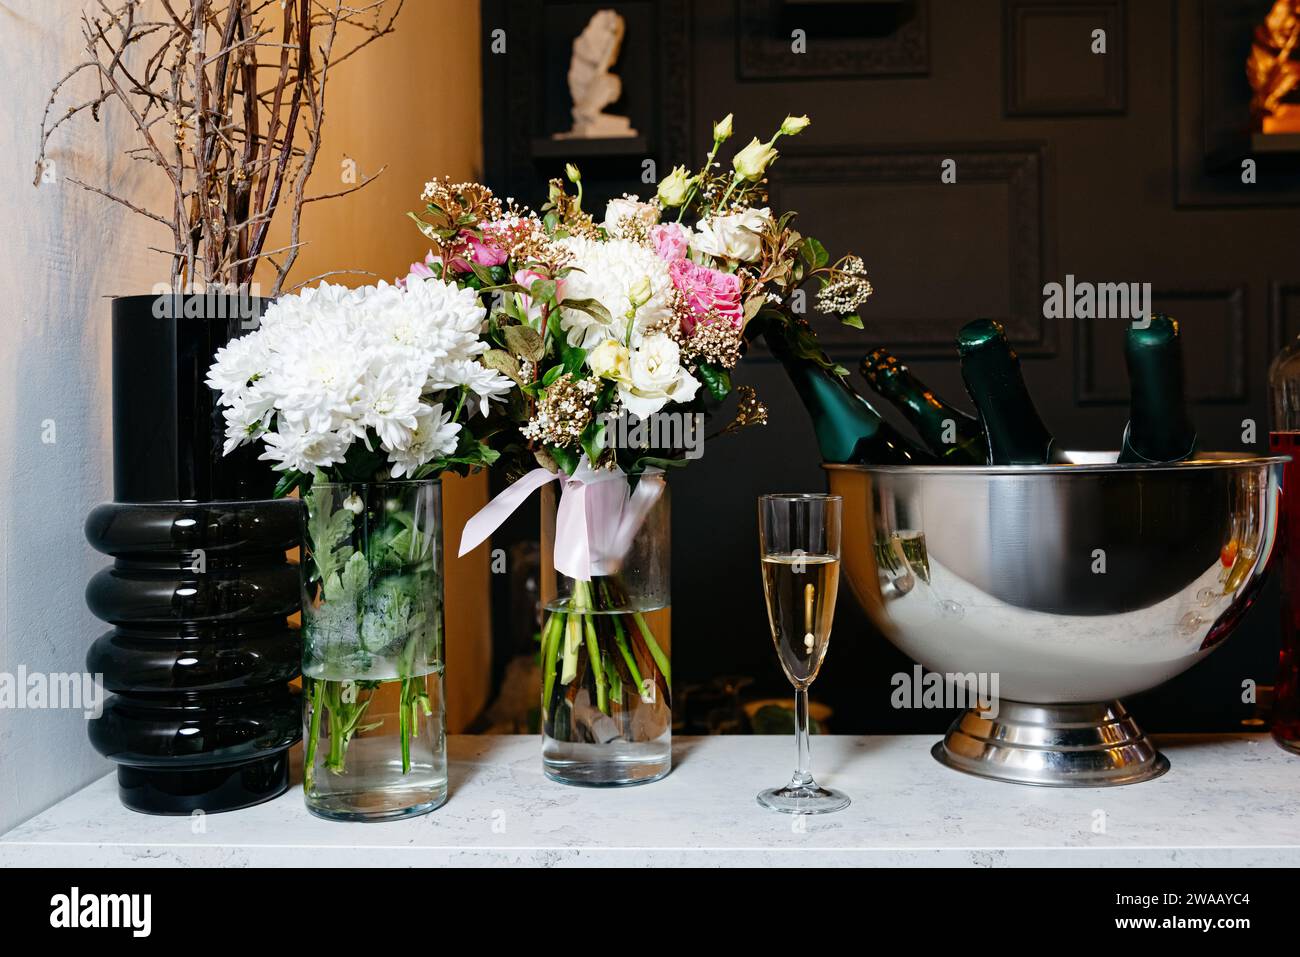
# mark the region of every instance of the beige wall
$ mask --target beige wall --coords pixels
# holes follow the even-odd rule
[[[32,182],[41,113],[55,80],[85,55],[76,20],[84,4],[70,0],[0,0],[0,75],[5,79],[0,111],[0,215],[7,239],[0,260],[0,449],[0,498],[9,505],[0,513],[0,673],[77,674],[84,670],[87,646],[109,627],[91,616],[82,598],[88,579],[111,562],[86,544],[81,523],[92,506],[111,499],[110,296],[142,292],[168,277],[166,260],[146,247],[167,242],[163,228],[72,185],[70,179],[107,183],[145,205],[166,204],[161,182],[120,152],[134,143],[129,126],[116,111],[105,111],[103,122],[68,124],[51,154],[50,180],[37,189]],[[0,708],[0,833],[113,768],[89,746],[86,718],[77,710]],[[94,93],[92,79],[72,91],[81,100]]]
[[[306,242],[286,289],[323,272],[346,267],[367,270],[390,281],[427,252],[427,243],[405,214],[420,207],[419,195],[426,180],[443,174],[455,180],[475,179],[481,175],[481,106],[479,4],[473,0],[406,0],[394,33],[372,44],[330,75],[325,112],[325,133],[308,195],[345,190],[345,161],[355,161],[358,181],[388,167],[377,180],[347,197],[307,205],[303,214],[302,239]],[[462,560],[455,557],[461,526],[486,500],[486,476],[448,478],[444,484],[444,525],[446,530],[447,678],[448,731],[460,731],[486,704],[490,673],[490,620],[488,614],[488,554],[484,546]],[[361,275],[329,278],[354,286],[376,280]],[[279,221],[280,232],[268,242],[269,249],[285,245],[287,228]]]

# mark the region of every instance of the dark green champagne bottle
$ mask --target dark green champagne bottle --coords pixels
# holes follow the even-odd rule
[[[1131,390],[1130,418],[1125,430],[1119,462],[1154,463],[1179,461],[1190,457],[1195,449],[1197,435],[1186,410],[1181,340],[1177,322],[1169,316],[1156,314],[1150,317],[1150,324],[1145,328],[1128,327],[1126,338],[1126,358]]]
[[[986,455],[984,434],[977,418],[951,406],[929,389],[896,357],[883,348],[877,348],[864,357],[861,364],[861,371],[873,389],[897,407],[916,430],[928,450],[948,464],[984,464]]]
[[[1022,376],[1019,359],[1008,343],[1002,325],[993,320],[980,319],[966,325],[959,332],[957,338],[963,378],[984,430],[987,448],[986,463],[991,465],[1020,464],[1026,465],[1069,461],[1056,447],[1053,436],[1042,421],[1034,405]]]
[[[887,422],[868,402],[841,379],[812,361],[795,356],[779,332],[764,336],[774,355],[781,360],[811,418],[823,461],[837,464],[933,464],[934,457],[910,442]]]

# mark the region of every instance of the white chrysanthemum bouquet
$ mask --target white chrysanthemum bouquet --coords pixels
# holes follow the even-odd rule
[[[331,480],[355,482],[432,476],[448,469],[490,464],[498,455],[466,425],[476,415],[485,422],[491,402],[514,388],[512,380],[483,364],[486,311],[476,291],[433,278],[411,277],[395,286],[386,283],[354,289],[328,283],[278,298],[265,312],[258,328],[217,352],[207,383],[219,392],[226,424],[226,452],[251,441],[264,443],[263,457],[284,473],[281,494],[318,472]]]
[[[484,363],[486,310],[478,292],[437,278],[410,276],[400,282],[353,289],[328,284],[280,297],[268,308],[257,329],[218,351],[207,378],[224,408],[227,453],[245,443],[263,443],[262,457],[284,474],[276,494],[299,488],[307,509],[307,595],[303,608],[303,685],[306,710],[304,775],[308,806],[329,810],[344,795],[376,785],[365,780],[367,765],[400,769],[400,777],[422,787],[437,776],[443,660],[441,534],[437,489],[423,479],[492,463],[498,455],[486,441],[513,381]],[[348,761],[349,748],[359,735],[382,761]]]

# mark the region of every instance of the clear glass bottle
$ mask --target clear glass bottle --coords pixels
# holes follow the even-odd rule
[[[1281,746],[1300,754],[1300,491],[1300,343],[1298,339],[1286,346],[1273,361],[1269,375],[1272,409],[1270,452],[1293,456],[1284,469],[1282,506],[1279,522],[1279,554],[1282,599],[1280,656],[1274,703],[1273,737]]]
[[[671,770],[670,559],[670,499],[666,479],[661,473],[630,477],[611,471],[582,490],[589,534],[589,580],[570,577],[555,568],[555,536],[564,503],[555,484],[542,489],[542,585],[543,618],[541,631],[543,764],[546,776],[563,783],[592,786],[616,786],[646,783],[663,777]]]
[[[448,784],[444,714],[443,558],[441,488],[437,480],[344,484],[314,483],[307,495],[307,548],[303,610],[304,785],[307,808],[318,816],[338,820],[377,821],[427,813],[445,802]]]

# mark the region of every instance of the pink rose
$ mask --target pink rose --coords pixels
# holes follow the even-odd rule
[[[426,256],[424,261],[411,264],[409,274],[417,276],[421,278],[434,278],[435,274],[431,268],[432,265],[440,262],[440,259],[430,250]]]
[[[412,263],[408,272],[408,276],[398,279],[396,284],[400,287],[405,288],[406,283],[409,278],[425,279],[434,278],[435,274],[432,269],[432,265],[440,263],[440,260],[430,249],[423,262]]]
[[[468,243],[471,258],[476,264],[486,267],[492,267],[505,264],[508,258],[507,251],[482,240],[468,232],[463,232],[460,237]]]
[[[480,239],[468,230],[460,232],[454,247],[455,252],[450,261],[451,272],[469,273],[473,271],[470,262],[486,268],[506,264],[509,254],[503,249],[491,243]]]
[[[671,262],[685,258],[689,244],[689,234],[685,227],[677,223],[657,224],[649,230],[649,236],[655,252],[664,261]]]
[[[743,311],[740,298],[741,284],[738,276],[697,264],[683,258],[672,261],[668,268],[670,278],[687,303],[692,319],[687,326],[685,321],[683,331],[689,335],[693,332],[695,321],[717,318],[727,320],[737,327],[743,323]]]

